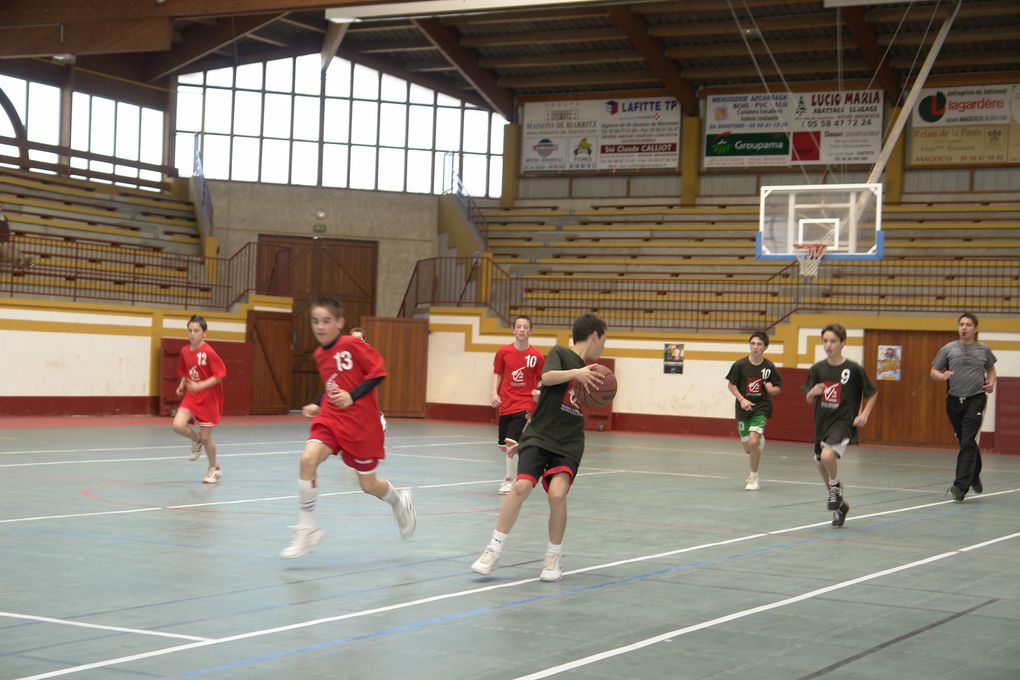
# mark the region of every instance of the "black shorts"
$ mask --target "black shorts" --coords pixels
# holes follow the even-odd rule
[[[548,493],[549,481],[555,474],[563,472],[569,474],[571,485],[578,471],[578,464],[561,454],[534,446],[528,446],[518,452],[519,461],[517,479],[528,479],[534,486],[541,479],[544,490]]]
[[[521,411],[521,412],[510,414],[500,416],[498,424],[498,445],[503,446],[507,437],[515,441],[520,441],[520,437],[527,422],[528,411]]]

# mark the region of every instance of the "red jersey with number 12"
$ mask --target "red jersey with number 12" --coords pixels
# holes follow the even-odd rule
[[[179,376],[193,382],[201,382],[212,377],[225,378],[227,373],[223,361],[208,343],[203,342],[197,349],[192,349],[190,343],[185,344],[181,350],[178,365]],[[199,424],[207,423],[213,425],[217,424],[222,418],[224,398],[222,381],[213,386],[197,392],[185,392],[180,407],[189,410]]]
[[[530,346],[525,350],[518,350],[512,342],[498,349],[495,356],[493,372],[501,377],[498,393],[501,401],[499,415],[511,414],[534,410],[535,402],[531,394],[540,382],[545,359],[541,352]]]
[[[333,421],[343,430],[344,438],[352,443],[382,437],[382,430],[379,418],[378,393],[375,388],[346,408],[338,408],[328,398],[339,390],[350,392],[367,379],[383,377],[387,375],[383,360],[378,351],[363,340],[344,335],[328,346],[315,348],[314,356],[319,373],[325,386],[325,396],[320,404],[321,412],[315,419]]]

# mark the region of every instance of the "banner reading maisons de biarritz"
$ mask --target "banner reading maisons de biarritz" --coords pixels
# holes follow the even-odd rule
[[[844,91],[738,94],[709,96],[706,101],[705,136],[705,167],[749,167],[821,164],[872,164],[878,159],[882,140],[883,94],[880,90],[852,90]]]
[[[674,98],[618,99],[540,102],[524,103],[522,131],[522,170],[527,171],[592,170],[617,170],[647,168],[678,169],[681,108]]]

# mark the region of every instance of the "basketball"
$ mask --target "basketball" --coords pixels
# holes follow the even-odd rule
[[[603,376],[603,381],[601,385],[592,387],[590,391],[585,389],[582,385],[575,383],[573,389],[576,402],[584,409],[599,409],[609,405],[615,397],[617,390],[617,383],[614,373],[608,368],[600,364],[595,364],[593,370]]]

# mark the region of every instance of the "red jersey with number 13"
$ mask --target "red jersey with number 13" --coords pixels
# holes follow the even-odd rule
[[[524,351],[518,350],[512,342],[498,349],[495,356],[493,372],[501,377],[498,393],[501,401],[499,415],[519,413],[523,411],[532,412],[536,405],[531,393],[540,382],[545,359],[540,351],[530,346]]]
[[[374,428],[382,432],[379,418],[378,393],[375,388],[346,408],[336,407],[328,398],[339,390],[350,392],[367,379],[385,377],[387,373],[381,355],[372,346],[360,339],[341,335],[332,345],[316,348],[314,356],[319,373],[325,386],[325,396],[320,404],[321,412],[316,418],[333,421],[343,428],[345,438],[355,442],[368,438],[368,430]]]

